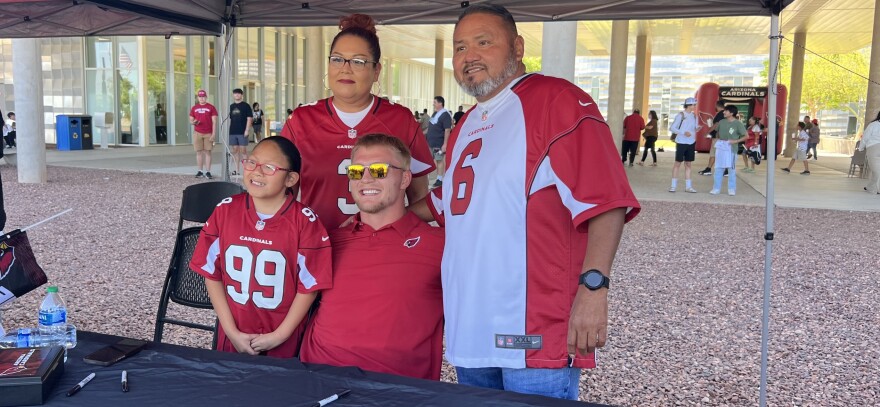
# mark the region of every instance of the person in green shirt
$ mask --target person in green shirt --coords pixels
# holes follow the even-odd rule
[[[715,142],[716,157],[713,188],[709,193],[715,195],[720,194],[724,171],[719,171],[722,169],[729,169],[728,184],[728,195],[734,196],[736,192],[736,175],[735,170],[737,147],[738,144],[746,139],[747,133],[746,129],[743,123],[737,119],[738,109],[735,105],[729,105],[724,108],[723,113],[724,119],[719,122],[717,128],[717,138]]]

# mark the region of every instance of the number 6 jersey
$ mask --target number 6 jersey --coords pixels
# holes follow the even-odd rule
[[[567,339],[569,319],[585,257],[589,219],[614,208],[627,208],[627,221],[636,215],[640,207],[630,188],[609,129],[591,97],[567,81],[535,74],[514,81],[490,100],[479,104],[466,114],[450,136],[443,187],[432,190],[429,205],[438,221],[445,224],[446,237],[442,268],[447,361],[461,367],[556,368],[568,366]],[[574,361],[574,367],[589,368],[596,365],[592,354]]]
[[[209,279],[221,281],[224,285],[227,302],[238,329],[243,332],[262,334],[273,332],[286,317],[296,293],[306,293],[332,288],[332,256],[328,234],[311,209],[298,202],[290,194],[278,213],[262,222],[256,213],[251,197],[246,194],[238,194],[221,202],[203,227],[190,264],[191,269]],[[300,325],[285,343],[268,352],[269,356],[292,357],[297,354],[302,330]],[[220,326],[218,336],[218,350],[237,352]]]

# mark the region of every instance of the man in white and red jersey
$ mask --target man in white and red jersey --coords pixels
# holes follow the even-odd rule
[[[359,136],[374,133],[388,134],[400,138],[413,153],[412,169],[415,184],[419,184],[424,192],[427,187],[427,175],[435,169],[431,153],[419,126],[407,108],[374,96],[373,104],[356,126],[350,127],[342,120],[333,105],[332,97],[295,109],[291,120],[287,121],[281,135],[293,141],[301,153],[304,162],[301,185],[301,201],[315,210],[327,230],[334,230],[359,210],[351,198],[346,170],[351,161],[351,149]],[[418,199],[424,195],[410,196],[411,201]],[[415,192],[412,186],[407,194]]]
[[[296,193],[290,193],[280,210],[269,218],[255,211],[252,199],[248,194],[240,194],[223,200],[217,207],[202,230],[189,267],[208,279],[223,281],[225,286],[227,302],[238,331],[250,334],[269,334],[279,327],[286,317],[297,294],[315,292],[332,287],[332,257],[329,238],[312,210],[296,201]],[[297,355],[305,324],[301,324],[286,342],[264,353],[270,356],[290,358]],[[217,350],[237,352],[223,328],[219,325]]]
[[[595,367],[594,349],[606,343],[609,275],[625,222],[640,210],[621,165],[611,133],[591,96],[569,82],[536,74],[527,76],[522,61],[524,43],[509,12],[501,6],[482,4],[468,6],[459,18],[453,34],[453,67],[457,83],[479,102],[462,119],[450,135],[446,175],[441,191],[435,188],[424,206],[420,201],[413,208],[423,219],[433,217],[446,226],[446,242],[442,265],[447,360],[456,367],[459,383],[577,400],[580,369]]]
[[[405,192],[412,179],[409,150],[401,140],[388,135],[372,134],[360,138],[352,151],[352,163],[348,170],[353,198],[360,210],[353,223],[330,232],[333,249],[334,281],[333,288],[322,292],[320,306],[307,328],[300,357],[302,361],[340,366],[356,366],[368,370],[439,381],[441,371],[443,312],[440,271],[444,240],[442,229],[430,226],[404,207]],[[378,172],[373,176],[369,166]]]
[[[207,102],[207,93],[203,90],[198,90],[197,95],[198,102],[191,107],[189,121],[194,126],[193,133],[193,144],[197,157],[197,161],[198,169],[196,174],[196,178],[206,177],[209,179],[213,178],[210,172],[213,146],[216,137],[218,113],[217,109],[211,104]]]

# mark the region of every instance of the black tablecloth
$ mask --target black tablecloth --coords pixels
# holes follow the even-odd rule
[[[344,389],[352,389],[349,396],[332,403],[329,407],[358,406],[507,406],[585,406],[589,404],[547,398],[363,371],[352,367],[343,368],[320,365],[305,365],[294,359],[284,359],[236,354],[164,344],[151,343],[138,354],[107,368],[85,364],[82,357],[122,338],[114,336],[79,331],[78,346],[70,351],[64,374],[56,385],[46,404],[50,406],[74,405],[79,406],[162,406],[167,405],[219,407],[224,406],[245,406],[268,407],[275,406],[304,407]],[[93,371],[97,376],[83,389],[72,397],[64,396],[67,391]],[[122,370],[127,370],[131,392],[122,393],[120,379]]]

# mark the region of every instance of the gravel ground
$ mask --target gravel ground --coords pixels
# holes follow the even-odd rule
[[[764,233],[763,209],[744,206],[643,201],[643,213],[627,226],[615,266],[611,293],[609,342],[599,355],[600,368],[584,373],[581,384],[584,401],[628,406],[751,406],[758,405]],[[82,329],[151,340],[160,292],[171,250],[182,188],[198,181],[191,177],[83,169],[49,167],[49,182],[42,185],[18,185],[13,167],[1,166],[10,229],[25,226],[72,206],[76,211],[28,233],[38,260],[66,300],[72,322]],[[880,296],[876,285],[880,258],[867,250],[880,234],[880,213],[795,209],[778,209],[776,223],[768,395],[770,406],[867,406],[880,404],[880,360],[876,344],[880,342]],[[41,294],[32,293],[3,309],[5,327],[34,326]],[[211,335],[170,327],[165,331],[168,342],[203,347],[209,346]],[[210,322],[213,313],[172,307],[171,312]],[[447,367],[443,379],[454,382],[454,374]]]

